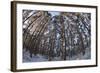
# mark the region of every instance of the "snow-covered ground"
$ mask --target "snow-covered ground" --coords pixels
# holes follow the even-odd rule
[[[29,51],[26,51],[24,48],[23,53],[23,60],[24,64],[26,62],[41,62],[48,61],[48,57],[47,56],[39,55],[41,54],[34,55],[33,54],[31,59]],[[91,53],[89,49],[87,49],[85,55],[84,56],[81,54],[80,54],[77,56],[78,55],[72,56],[70,59],[67,55],[66,58],[68,60],[77,60],[90,59],[91,57]],[[54,61],[61,61],[61,58],[59,57],[55,57],[51,60]]]
[[[71,60],[82,60],[87,59],[91,59],[91,51],[88,49],[85,50],[85,55],[80,54],[73,56],[70,58],[68,59]],[[67,56],[67,58],[68,58],[68,57]]]
[[[27,52],[24,48],[23,53],[23,62],[40,62],[47,61],[49,60],[45,57],[47,56],[43,56],[39,54],[35,55],[34,56],[33,54],[31,59],[30,54],[28,50]]]

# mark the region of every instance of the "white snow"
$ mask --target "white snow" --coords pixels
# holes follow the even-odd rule
[[[28,50],[27,52],[24,48],[23,53],[23,61],[24,63],[33,62],[41,62],[48,61],[48,57],[43,55],[38,54],[36,55],[32,55],[32,59],[30,56],[30,54]],[[67,56],[66,55],[66,59],[70,61],[71,60],[78,60],[91,59],[91,51],[88,49],[86,49],[85,55],[79,54],[71,57]],[[52,58],[52,61],[61,61],[61,57],[59,56],[60,57],[56,57]]]
[[[32,55],[32,59],[30,56],[30,54],[28,50],[27,52],[24,48],[23,52],[24,50],[23,55],[23,62],[38,62],[47,61],[49,60],[45,57],[47,56],[43,56],[39,54],[37,55]]]

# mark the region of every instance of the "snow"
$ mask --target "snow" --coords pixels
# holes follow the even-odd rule
[[[66,58],[70,60],[82,60],[91,59],[91,52],[88,48],[87,50],[86,48],[85,55],[80,54],[70,57],[72,58],[66,57]]]
[[[32,59],[30,56],[30,54],[28,50],[27,52],[24,48],[23,53],[23,61],[24,63],[29,62],[41,62],[48,61],[48,57],[43,55],[38,54],[36,55],[32,55]],[[67,56],[66,55],[66,59],[70,61],[71,60],[81,60],[90,59],[91,57],[91,51],[88,49],[86,49],[86,51],[85,55],[79,54],[71,57]],[[56,57],[52,58],[52,61],[61,61],[61,57],[59,56],[60,57]]]
[[[30,56],[30,54],[28,50],[27,52],[24,48],[23,57],[23,62],[38,62],[47,61],[49,60],[45,57],[47,56],[43,56],[39,54],[37,55],[32,55],[32,59]]]

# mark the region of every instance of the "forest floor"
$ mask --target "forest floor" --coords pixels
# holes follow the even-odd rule
[[[41,54],[34,55],[33,54],[31,59],[29,51],[26,51],[24,48],[23,53],[23,60],[24,64],[26,62],[43,62],[48,61],[48,57],[47,56],[39,55]],[[91,57],[91,53],[89,49],[86,49],[85,55],[79,54],[78,56],[76,55],[69,58],[67,55],[66,58],[68,60],[79,60],[90,59]],[[59,57],[55,57],[51,60],[54,61],[61,61],[61,58]]]

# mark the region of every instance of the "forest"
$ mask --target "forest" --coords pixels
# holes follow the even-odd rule
[[[35,62],[52,61],[56,61],[73,60],[79,60],[90,59],[91,57],[91,13],[75,12],[68,12],[54,11],[50,11],[32,10],[25,10],[25,8],[22,12],[23,34],[22,32],[23,38],[23,62]]]

